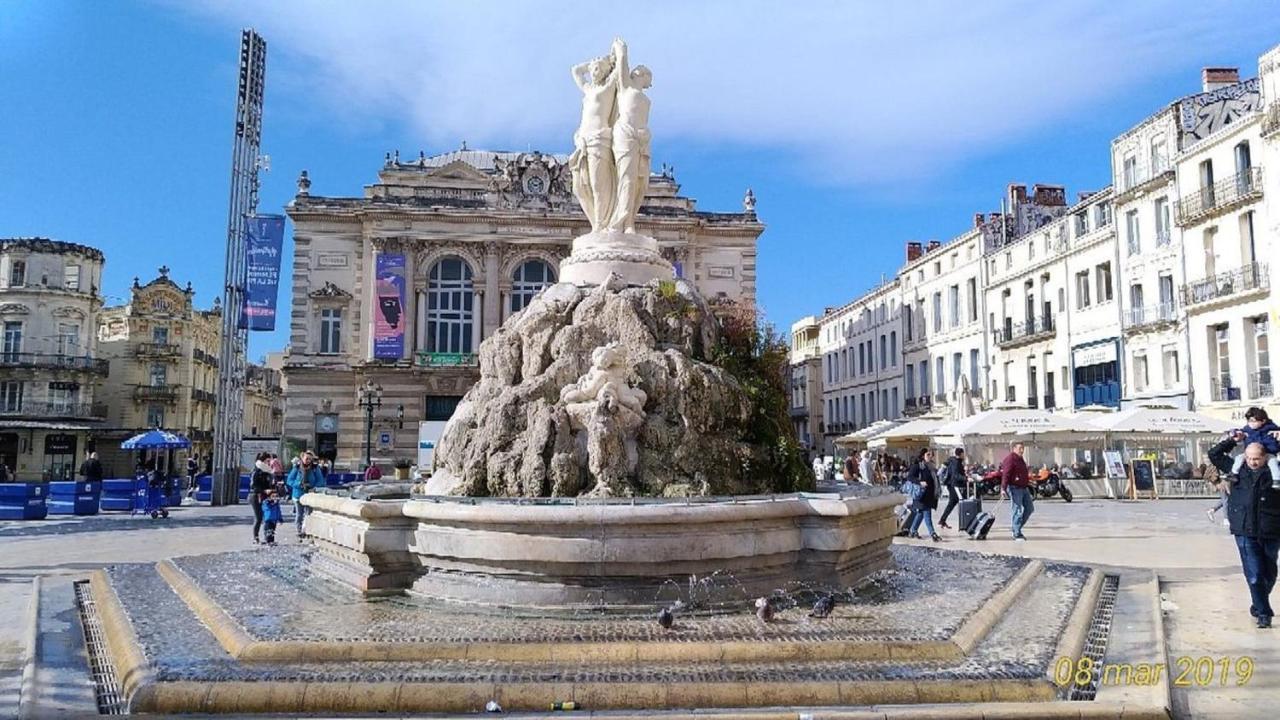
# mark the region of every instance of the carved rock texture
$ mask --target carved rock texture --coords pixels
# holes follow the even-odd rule
[[[733,495],[768,492],[745,470],[765,452],[742,441],[753,409],[740,384],[728,373],[707,361],[719,338],[719,326],[709,307],[691,284],[682,280],[625,288],[613,277],[603,285],[587,289],[564,283],[549,287],[480,346],[481,379],[466,395],[446,428],[437,451],[436,471],[424,489],[431,494],[516,497]],[[643,390],[645,401],[642,422],[600,403],[585,422],[572,422],[560,391],[591,371],[593,350],[617,342],[630,387]]]

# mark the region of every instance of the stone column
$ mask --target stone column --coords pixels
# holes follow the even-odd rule
[[[484,318],[483,310],[484,294],[484,289],[473,289],[473,303],[472,310],[473,314],[472,323],[472,344],[470,350],[471,353],[478,353],[480,344],[483,338],[482,334]]]
[[[402,326],[404,330],[404,335],[402,359],[413,360],[416,341],[415,335],[417,311],[417,279],[415,255],[407,245],[403,252],[405,260],[404,276],[405,280],[403,316]]]
[[[427,294],[425,290],[415,290],[416,299],[415,330],[416,328],[414,344],[416,351],[425,351],[427,348],[427,313],[428,309]]]
[[[484,338],[496,331],[502,322],[501,311],[501,294],[500,289],[501,259],[499,243],[494,242],[487,242],[485,248],[485,255],[484,259],[485,269],[485,297],[483,333]]]

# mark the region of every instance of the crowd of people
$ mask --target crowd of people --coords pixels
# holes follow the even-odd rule
[[[273,453],[263,452],[258,455],[250,479],[249,501],[254,515],[253,542],[274,545],[277,526],[282,522],[281,502],[286,495],[293,501],[296,534],[299,540],[305,538],[304,522],[310,508],[298,502],[302,495],[314,489],[326,486],[330,468],[328,461],[318,457],[310,451],[305,451],[294,458],[287,474],[280,458]]]

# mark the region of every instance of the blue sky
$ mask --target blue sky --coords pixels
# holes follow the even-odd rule
[[[388,150],[442,152],[459,146],[566,152],[578,112],[568,65],[606,51],[614,34],[626,36],[634,59],[654,69],[654,162],[674,164],[678,181],[703,209],[736,211],[749,185],[768,228],[760,241],[759,302],[778,326],[851,299],[897,269],[907,240],[947,239],[965,230],[974,212],[995,210],[1007,182],[1066,184],[1070,195],[1108,183],[1110,139],[1177,97],[1197,91],[1202,65],[1236,65],[1245,77],[1255,76],[1257,55],[1280,41],[1280,18],[1272,3],[990,2],[969,10],[956,3],[918,2],[907,7],[821,2],[783,8],[777,2],[524,3],[158,1],[137,3],[4,0],[0,2],[0,237],[37,235],[98,246],[108,255],[103,290],[111,303],[122,301],[134,276],[147,280],[165,263],[179,283],[194,282],[199,306],[207,307],[221,288],[239,28],[253,25],[267,38],[269,55],[263,145],[273,169],[263,177],[260,211],[278,213],[293,195],[299,169],[309,169],[315,195],[359,195]],[[252,357],[285,345],[288,327],[251,338]]]

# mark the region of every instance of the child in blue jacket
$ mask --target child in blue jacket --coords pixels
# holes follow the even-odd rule
[[[266,544],[270,546],[275,546],[275,531],[278,524],[282,522],[282,514],[279,500],[274,489],[266,491],[266,496],[262,502],[262,506]]]
[[[1245,414],[1246,426],[1231,433],[1240,448],[1245,448],[1254,443],[1260,444],[1269,455],[1268,464],[1272,477],[1272,486],[1280,489],[1280,464],[1276,457],[1280,452],[1280,426],[1270,420],[1265,410],[1259,407],[1250,407]],[[1244,452],[1236,456],[1231,474],[1238,474],[1244,462]]]

